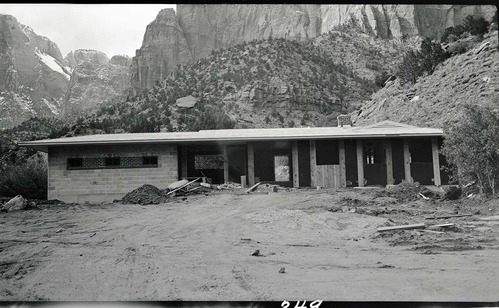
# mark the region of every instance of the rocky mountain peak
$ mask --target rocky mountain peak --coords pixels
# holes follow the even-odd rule
[[[85,62],[91,62],[98,65],[103,65],[108,64],[109,60],[108,56],[104,53],[100,51],[88,49],[79,49],[71,52],[67,55],[65,59],[68,63],[71,68],[74,68],[79,65]]]
[[[162,9],[158,14],[155,20],[153,21],[156,23],[162,23],[174,25],[177,23],[176,15],[175,10],[171,8],[166,8],[168,9]]]
[[[128,68],[131,64],[131,59],[129,56],[125,55],[115,55],[114,57],[113,55],[109,61],[110,64],[126,67]]]

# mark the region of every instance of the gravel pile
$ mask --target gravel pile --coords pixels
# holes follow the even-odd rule
[[[135,204],[139,204],[143,205],[164,203],[168,201],[168,197],[167,197],[165,192],[154,186],[149,184],[146,184],[132,191],[122,198],[122,203]]]

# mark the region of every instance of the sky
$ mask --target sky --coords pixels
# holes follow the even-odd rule
[[[92,49],[102,51],[109,57],[120,54],[121,55],[135,56],[135,50],[140,48],[147,25],[154,20],[160,10],[164,8],[172,8],[176,10],[176,4],[38,4],[2,4],[0,6],[0,14],[13,15],[22,24],[29,26],[39,35],[45,36],[58,45],[64,58],[71,51],[78,49]]]

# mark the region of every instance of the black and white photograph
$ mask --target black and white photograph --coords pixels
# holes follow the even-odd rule
[[[255,308],[270,302],[281,308],[320,308],[332,303],[434,303],[462,303],[476,308],[499,303],[499,61],[497,3],[423,4],[305,3],[152,3],[148,4],[0,3],[0,304],[15,307],[61,302],[107,302],[162,303],[199,303],[199,308],[215,303],[243,302]]]

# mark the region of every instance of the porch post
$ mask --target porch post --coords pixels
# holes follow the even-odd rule
[[[346,187],[346,166],[345,147],[344,140],[342,139],[340,140],[339,141],[339,157],[340,177],[340,186],[342,187]]]
[[[404,169],[405,181],[409,183],[412,183],[411,169],[411,155],[409,149],[409,140],[405,138],[403,140],[404,166]]]
[[[298,144],[296,140],[292,142],[292,157],[293,177],[293,187],[298,188],[299,186],[299,173],[298,154]]]
[[[394,185],[393,169],[392,150],[391,141],[390,139],[386,139],[385,141],[384,139],[385,151],[385,157],[386,171],[387,185]]]
[[[317,185],[317,176],[316,147],[315,140],[310,140],[310,161],[311,183],[311,187],[316,187]]]
[[[432,145],[432,157],[433,163],[434,185],[439,186],[441,185],[440,168],[439,160],[438,145],[437,138],[435,137],[431,139]]]
[[[254,150],[253,143],[248,143],[247,146],[247,150],[248,168],[248,184],[250,187],[254,185],[255,184],[254,165]]]
[[[363,152],[362,140],[358,139],[356,140],[357,156],[357,161],[358,181],[358,186],[360,187],[364,187],[364,171]]]
[[[227,150],[227,146],[225,145],[223,146],[224,164],[224,183],[230,182],[229,181],[229,163]]]

